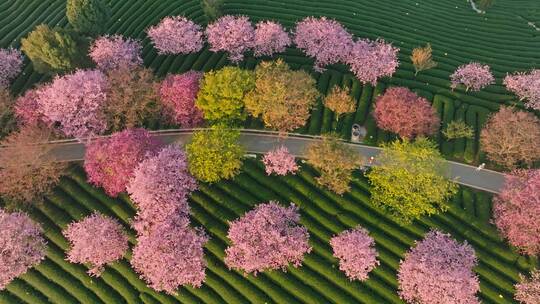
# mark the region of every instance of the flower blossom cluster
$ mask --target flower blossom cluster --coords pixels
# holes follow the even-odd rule
[[[141,51],[142,47],[139,41],[128,38],[118,35],[112,36],[103,36],[95,40],[90,48],[89,55],[100,70],[106,71],[118,68],[119,66],[134,67],[142,64]]]
[[[475,62],[463,65],[457,68],[455,72],[450,76],[451,80],[451,88],[454,89],[460,84],[465,86],[467,90],[478,91],[487,86],[494,83],[495,81],[493,74],[492,74],[488,65],[482,65],[479,63]]]
[[[161,20],[159,24],[151,27],[147,31],[147,33],[160,55],[177,54],[187,54],[200,51],[204,45],[203,34],[201,26],[186,18],[181,16],[176,16],[174,17],[166,17]]]
[[[286,175],[290,173],[294,175],[299,168],[295,161],[295,158],[284,145],[273,150],[267,152],[263,157],[262,161],[265,166],[265,170],[268,175],[274,173],[282,176]]]
[[[16,49],[11,48],[7,49],[0,49],[0,88],[8,87],[11,81],[20,73],[22,69],[23,57],[22,53]]]
[[[517,73],[513,75],[508,75],[505,77],[503,82],[508,90],[513,92],[522,100],[528,99],[524,106],[536,110],[540,110],[540,70],[536,69],[528,73]]]
[[[275,22],[271,21],[261,21],[256,24],[254,43],[253,41],[254,55],[255,57],[266,56],[271,56],[276,53],[280,53],[285,51],[288,46],[292,43],[291,39],[288,34],[280,23]]]
[[[248,17],[244,16],[235,16],[227,15],[220,18],[213,23],[209,24],[206,29],[206,35],[211,51],[216,52],[223,51],[228,52],[230,61],[234,63],[242,61],[244,57],[244,53],[253,47],[255,36],[255,31]]]

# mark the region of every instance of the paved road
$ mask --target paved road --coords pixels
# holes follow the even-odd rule
[[[299,134],[289,134],[285,137],[275,132],[267,131],[242,129],[241,134],[240,141],[248,153],[263,153],[270,150],[278,145],[284,144],[291,153],[301,158],[304,154],[305,148],[311,142],[318,140],[319,137]],[[456,162],[448,161],[449,167],[449,178],[454,179],[459,183],[470,187],[494,193],[499,193],[504,181],[504,175],[498,172],[484,169],[477,172],[476,167]],[[52,141],[51,143],[54,147],[51,152],[51,156],[55,159],[61,161],[81,161],[84,157],[85,147],[83,143],[74,140]],[[153,136],[157,137],[166,143],[175,143],[184,144],[189,141],[195,129],[183,129],[179,130],[171,130],[153,131]],[[360,144],[346,143],[353,149],[367,158],[372,156],[376,158],[381,148]]]

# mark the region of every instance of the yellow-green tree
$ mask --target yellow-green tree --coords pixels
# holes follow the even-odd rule
[[[216,122],[228,124],[244,120],[246,116],[244,109],[244,98],[247,92],[254,88],[255,82],[253,72],[230,66],[219,70],[205,73],[200,85],[200,89],[196,101],[196,106],[203,111],[204,118],[212,122]]]
[[[362,158],[360,154],[349,147],[335,135],[326,135],[319,141],[313,143],[307,147],[306,156],[308,163],[317,169],[321,171],[321,176],[316,178],[319,184],[340,195],[350,190],[350,182],[352,179],[352,171],[360,167],[362,163]]]
[[[324,99],[324,105],[335,113],[336,117],[338,121],[340,116],[347,113],[351,113],[355,112],[356,108],[356,102],[354,98],[350,94],[350,89],[342,88],[338,86],[334,86],[331,91]]]
[[[315,86],[316,82],[314,78],[304,71],[293,71],[283,60],[279,59],[278,60],[269,62],[262,62],[255,68],[255,89],[246,95],[245,104],[247,111],[252,115],[256,117],[261,116],[266,126],[284,132],[293,130],[305,125],[310,115],[312,107],[313,107],[319,94]]]
[[[228,179],[232,178],[239,173],[242,166],[243,157],[245,153],[243,147],[238,144],[239,131],[231,130],[216,126],[209,130],[204,130],[195,132],[190,142],[186,147],[188,161],[188,165],[190,173],[199,180],[210,183],[216,182],[222,179]]]
[[[422,216],[435,214],[440,211],[446,211],[448,200],[457,192],[457,185],[445,177],[447,167],[435,144],[426,138],[419,138],[413,142],[406,139],[402,141],[398,140],[383,146],[383,150],[377,158],[377,164],[367,175],[372,186],[371,193],[371,200],[374,205],[389,212],[396,220],[407,223]]]

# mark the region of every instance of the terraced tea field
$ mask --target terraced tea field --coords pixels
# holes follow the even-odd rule
[[[152,291],[139,279],[125,259],[108,267],[100,279],[92,278],[85,274],[86,268],[80,265],[67,263],[64,259],[67,242],[60,232],[69,222],[83,217],[95,210],[119,218],[127,229],[136,210],[126,196],[112,200],[100,190],[88,185],[82,168],[74,167],[70,174],[44,204],[31,213],[32,217],[43,224],[49,247],[45,261],[9,285],[0,295],[0,303],[217,303],[403,303],[397,296],[396,272],[401,258],[411,245],[433,226],[451,233],[458,240],[466,239],[474,248],[479,259],[479,264],[476,270],[480,278],[482,303],[512,303],[513,285],[518,278],[518,273],[527,271],[538,262],[518,255],[499,239],[493,227],[487,224],[490,211],[490,200],[487,194],[464,189],[456,197],[448,213],[419,221],[413,225],[401,226],[370,206],[368,182],[361,176],[356,176],[351,192],[343,197],[319,189],[314,182],[315,171],[305,165],[299,175],[283,178],[267,177],[260,162],[250,160],[245,163],[244,172],[232,181],[209,186],[204,184],[192,196],[190,203],[194,225],[203,226],[211,238],[205,249],[208,265],[206,281],[201,289],[181,288],[178,296],[170,296]],[[262,273],[255,277],[228,270],[222,261],[227,243],[227,221],[235,219],[258,204],[271,199],[298,204],[301,211],[301,223],[308,228],[313,252],[306,256],[302,268],[289,268],[287,273],[276,271]],[[367,228],[376,241],[381,263],[370,275],[370,279],[364,283],[350,282],[339,269],[328,243],[331,236],[359,224]],[[135,233],[130,230],[132,244]]]
[[[438,134],[437,138],[446,156],[471,162],[484,160],[484,156],[478,153],[478,134],[489,113],[496,110],[501,103],[512,104],[514,99],[501,85],[502,78],[508,72],[537,68],[540,64],[537,51],[540,47],[540,38],[536,30],[527,23],[540,21],[540,5],[536,0],[500,1],[484,15],[476,14],[465,0],[419,1],[406,0],[397,2],[390,0],[378,1],[375,6],[370,0],[305,1],[225,0],[224,12],[232,14],[247,14],[255,21],[269,19],[278,20],[291,29],[297,20],[310,15],[324,15],[340,21],[357,37],[377,38],[382,37],[400,48],[400,68],[392,79],[384,79],[378,87],[363,86],[341,65],[330,66],[326,73],[314,75],[318,80],[320,90],[324,93],[334,85],[342,83],[351,86],[359,104],[357,113],[348,115],[337,124],[333,119],[333,114],[320,103],[314,111],[308,126],[303,131],[312,134],[334,131],[340,132],[344,137],[348,137],[351,123],[366,123],[374,142],[386,141],[390,138],[389,134],[376,128],[374,122],[368,114],[374,98],[388,85],[403,85],[415,90],[434,102],[444,123],[457,119],[462,119],[476,130],[476,139],[447,142]],[[108,32],[117,33],[141,39],[144,44],[143,56],[145,64],[155,69],[159,75],[182,72],[192,69],[206,71],[229,64],[224,54],[209,52],[206,47],[202,52],[185,56],[158,56],[150,44],[144,30],[165,16],[182,14],[203,25],[206,21],[198,0],[165,0],[155,1],[133,0],[110,1],[113,13]],[[67,26],[64,0],[6,0],[0,6],[0,47],[18,46],[21,39],[39,23],[62,26]],[[479,61],[490,65],[497,79],[497,83],[478,93],[467,93],[461,89],[450,91],[448,78],[457,66],[471,61]],[[420,73],[416,78],[409,57],[411,49],[429,42],[433,45],[434,58],[439,64],[436,68]],[[44,78],[33,71],[29,63],[12,87],[15,92],[21,92]],[[307,58],[298,50],[291,48],[281,56],[294,68],[301,68],[312,71],[312,60]],[[257,64],[257,60],[249,56],[241,65],[251,69]],[[260,122],[251,122],[251,127],[261,127]]]

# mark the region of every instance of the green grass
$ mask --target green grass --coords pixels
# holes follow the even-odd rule
[[[459,241],[465,240],[473,246],[480,261],[475,270],[479,276],[481,284],[480,297],[484,303],[512,303],[513,285],[518,279],[518,274],[526,272],[539,264],[537,260],[520,256],[503,241],[489,222],[490,212],[490,196],[464,187],[453,200],[447,213],[419,220],[409,225],[400,225],[370,204],[368,182],[363,176],[356,174],[349,194],[339,196],[318,187],[315,180],[318,172],[305,165],[297,175],[280,178],[266,175],[260,161],[249,160],[245,164],[243,173],[231,181],[225,181],[212,185],[202,184],[190,199],[193,226],[203,226],[211,238],[205,248],[208,265],[206,281],[200,289],[180,287],[178,295],[174,296],[154,292],[141,281],[125,259],[106,267],[101,278],[91,278],[84,272],[88,269],[83,265],[67,263],[64,259],[68,244],[60,231],[70,222],[81,218],[96,210],[118,218],[130,232],[132,245],[134,232],[129,228],[129,220],[136,212],[126,196],[114,199],[106,196],[103,191],[88,185],[82,168],[75,166],[44,204],[31,211],[31,216],[43,225],[49,246],[46,260],[41,264],[10,284],[5,291],[0,292],[0,303],[248,303],[402,303],[397,294],[396,272],[405,252],[430,229],[437,228],[450,233]],[[256,277],[228,269],[223,262],[224,252],[229,242],[227,238],[228,222],[237,218],[258,204],[270,200],[277,200],[285,204],[292,202],[300,207],[301,224],[308,228],[313,252],[306,256],[302,268],[289,267],[288,272],[274,271],[261,273]],[[349,281],[339,269],[328,242],[333,235],[360,224],[366,228],[375,239],[381,265],[374,270],[367,281],[362,283]]]

